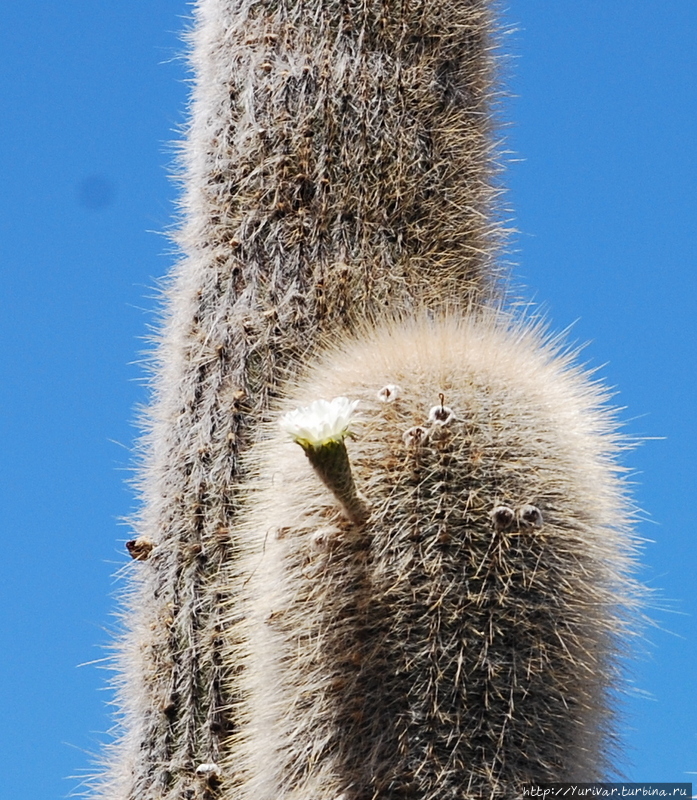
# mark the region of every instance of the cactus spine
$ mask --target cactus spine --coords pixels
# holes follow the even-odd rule
[[[601,391],[537,332],[492,312],[459,320],[418,321],[377,330],[330,350],[290,392],[287,407],[341,394],[361,402],[347,447],[354,477],[371,511],[365,524],[354,524],[336,494],[327,490],[293,442],[276,425],[250,453],[252,480],[239,538],[244,542],[242,579],[231,573],[230,585],[245,598],[236,640],[244,643],[245,665],[241,679],[246,723],[236,735],[235,758],[244,775],[244,800],[403,798],[430,800],[520,796],[525,782],[601,780],[608,777],[614,753],[613,698],[626,624],[638,593],[629,573],[633,555],[627,529],[631,516],[614,460],[620,443]],[[224,655],[231,665],[240,662],[239,646]]]
[[[96,795],[105,800],[174,800],[221,796],[227,779],[220,771],[227,739],[236,730],[239,666],[222,658],[231,623],[224,611],[235,600],[236,587],[218,578],[236,563],[239,543],[235,528],[244,473],[241,460],[281,385],[315,349],[323,332],[353,329],[362,320],[402,314],[416,306],[439,308],[443,298],[457,297],[463,307],[479,304],[497,292],[493,252],[497,234],[491,211],[495,195],[489,107],[491,95],[490,15],[485,0],[363,3],[351,0],[198,0],[191,58],[195,76],[190,125],[183,151],[183,225],[177,238],[184,255],[165,290],[165,314],[154,362],[153,399],[144,421],[143,460],[138,478],[143,506],[134,523],[137,537],[128,548],[136,561],[123,607],[126,632],[118,650],[120,731],[106,758]]]

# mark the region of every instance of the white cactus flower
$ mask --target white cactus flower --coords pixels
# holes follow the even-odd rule
[[[346,436],[352,415],[359,401],[351,401],[345,397],[336,397],[330,401],[322,400],[315,401],[308,406],[294,410],[286,414],[280,421],[281,428],[292,437],[294,441],[304,447],[320,447],[331,442],[342,442]]]

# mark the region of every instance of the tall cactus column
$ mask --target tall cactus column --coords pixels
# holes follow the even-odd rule
[[[466,306],[487,298],[496,290],[492,254],[497,236],[490,211],[494,196],[489,104],[491,94],[490,19],[485,1],[420,0],[366,3],[350,0],[199,0],[190,54],[195,76],[189,131],[183,148],[182,259],[166,286],[164,319],[154,359],[153,398],[146,416],[138,485],[143,499],[130,548],[134,561],[122,613],[126,632],[118,650],[120,734],[108,753],[97,795],[105,800],[175,800],[218,796],[228,780],[221,772],[226,738],[235,730],[239,664],[220,653],[234,621],[221,613],[234,602],[229,582],[219,583],[221,569],[234,570],[238,548],[235,530],[243,472],[240,461],[279,386],[314,349],[323,331],[353,328],[359,320],[401,315],[415,306],[438,308],[446,297]]]

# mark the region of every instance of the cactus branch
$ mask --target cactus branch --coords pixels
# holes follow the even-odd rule
[[[246,720],[235,738],[234,756],[246,777],[240,793],[243,800],[321,800],[404,797],[427,800],[519,797],[526,782],[607,780],[616,754],[615,691],[629,628],[640,592],[631,575],[634,546],[628,528],[632,515],[614,460],[622,444],[601,390],[533,330],[493,313],[468,318],[403,323],[344,341],[313,364],[304,380],[289,388],[290,402],[302,404],[311,396],[342,394],[360,399],[351,466],[372,508],[360,537],[344,536],[331,499],[313,489],[313,475],[279,434],[254,446],[248,454],[252,479],[248,503],[239,525],[244,586],[233,573],[227,580],[241,595],[244,618],[234,640],[244,643],[225,658],[247,664],[240,681]],[[378,387],[400,385],[399,402],[385,403]],[[279,528],[285,536],[267,541],[263,532]],[[440,385],[440,403],[428,409]]]
[[[285,380],[293,376],[326,336],[387,316],[400,316],[419,306],[438,308],[446,297],[471,306],[498,293],[494,249],[501,231],[494,219],[496,158],[491,134],[492,74],[491,16],[484,0],[364,4],[355,0],[198,0],[190,42],[194,84],[187,135],[181,151],[182,223],[175,238],[183,254],[164,289],[164,316],[153,359],[152,401],[146,413],[138,479],[142,505],[134,521],[131,572],[122,607],[125,632],[116,658],[120,733],[108,751],[95,794],[103,800],[186,800],[194,795],[220,796],[232,776],[202,783],[201,765],[221,763],[228,739],[238,726],[237,667],[222,662],[222,642],[229,634],[221,611],[236,601],[217,581],[224,565],[236,563],[239,544],[235,528],[245,480],[242,458]]]

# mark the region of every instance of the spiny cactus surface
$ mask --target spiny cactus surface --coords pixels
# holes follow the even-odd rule
[[[631,517],[615,456],[622,445],[602,391],[537,331],[488,312],[470,319],[415,322],[377,331],[331,350],[291,389],[281,411],[340,396],[360,401],[346,446],[356,487],[368,509],[367,522],[357,525],[302,450],[275,422],[266,440],[249,451],[253,479],[240,531],[243,570],[230,576],[230,591],[244,595],[243,619],[235,624],[244,652],[242,724],[234,744],[244,800],[374,800],[392,798],[432,800],[519,796],[525,782],[601,780],[609,774],[615,744],[614,695],[626,628],[638,595],[630,573],[634,548],[628,529]],[[224,654],[231,664],[240,663],[238,646]]]
[[[232,274],[234,290],[245,295],[251,318],[273,312],[281,333],[276,333],[275,352],[295,347],[299,328],[314,331],[318,322],[381,316],[386,301],[397,307],[438,304],[446,294],[477,300],[490,294],[495,273],[493,214],[495,155],[492,139],[492,18],[486,1],[404,0],[365,3],[361,0],[205,0],[200,4],[194,61],[199,77],[193,103],[206,113],[194,113],[188,156],[192,179],[185,199],[191,218],[181,237],[187,247],[205,251],[212,271]],[[282,331],[292,331],[290,343]]]
[[[473,304],[493,293],[496,281],[492,248],[498,238],[490,210],[495,195],[490,110],[492,91],[490,16],[485,0],[454,2],[442,0],[364,3],[351,0],[199,0],[190,56],[195,80],[187,139],[182,149],[183,223],[176,237],[184,255],[166,287],[164,318],[154,359],[153,399],[144,421],[143,459],[138,478],[143,505],[134,522],[133,571],[122,612],[126,633],[118,648],[118,729],[94,793],[105,800],[179,800],[219,796],[224,743],[235,727],[236,665],[222,661],[222,642],[227,633],[221,609],[231,598],[217,579],[224,564],[235,563],[240,458],[282,382],[312,350],[321,331],[349,328],[359,320],[400,313],[416,304],[437,307],[445,296]]]

